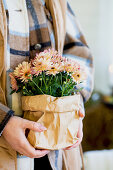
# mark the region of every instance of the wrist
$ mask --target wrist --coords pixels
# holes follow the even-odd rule
[[[6,115],[2,122],[1,121],[0,128],[0,136],[3,134],[5,133],[3,133],[7,126],[10,120],[14,115],[14,111],[10,110],[9,110]]]

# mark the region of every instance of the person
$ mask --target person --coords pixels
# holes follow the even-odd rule
[[[84,103],[88,100],[90,96],[92,91],[93,79],[93,72],[92,55],[83,35],[77,19],[70,6],[65,0],[25,0],[27,1],[19,0],[1,0],[0,3],[0,130],[1,134],[0,141],[0,169],[10,169],[12,170],[19,169],[19,165],[17,164],[19,157],[17,157],[17,152],[23,155],[22,157],[26,156],[26,161],[27,157],[29,158],[39,158],[35,160],[35,166],[31,165],[25,169],[25,163],[24,166],[24,170],[27,170],[32,166],[31,170],[32,169],[45,169],[42,167],[46,165],[46,169],[50,169],[57,170],[64,169],[62,164],[64,157],[69,161],[68,152],[70,157],[71,151],[75,151],[72,149],[78,147],[82,140],[83,135],[82,128],[82,119],[84,116]],[[10,93],[10,85],[9,74],[17,65],[23,61],[27,61],[35,56],[37,52],[43,51],[43,49],[54,48],[60,53],[68,57],[72,57],[84,63],[88,71],[88,77],[83,89],[81,92],[81,107],[79,111],[80,120],[80,124],[78,134],[78,139],[77,143],[70,147],[63,150],[56,151],[40,150],[36,150],[30,145],[25,136],[25,130],[29,129],[40,132],[46,129],[42,125],[32,121],[26,120],[21,117],[22,114],[20,110],[18,109],[20,105],[18,97],[15,94],[11,96]],[[68,163],[68,169],[78,170]],[[73,156],[71,161],[74,159]]]

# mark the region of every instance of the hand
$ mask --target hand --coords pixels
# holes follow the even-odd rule
[[[46,128],[40,124],[32,121],[29,121],[25,119],[23,119],[19,117],[14,116],[12,117],[11,117],[9,121],[5,127],[2,135],[3,135],[6,140],[11,146],[12,148],[21,154],[22,154],[28,157],[33,158],[39,158],[44,156],[50,152],[47,150],[34,150],[36,149],[32,147],[28,141],[25,135],[25,132],[26,128],[27,128],[34,131],[40,132],[46,130]]]
[[[82,140],[83,136],[83,125],[81,117],[80,119],[79,122],[80,120],[79,125],[79,129],[77,135],[78,139],[79,138],[75,144],[69,147],[65,148],[65,150],[69,150],[75,148],[79,146]]]

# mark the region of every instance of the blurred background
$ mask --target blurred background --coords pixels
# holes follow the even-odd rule
[[[89,101],[85,104],[86,110],[86,116],[84,120],[84,136],[82,144],[84,153],[85,170],[113,170],[113,23],[112,19],[113,15],[113,0],[69,0],[71,6],[79,20],[83,30],[85,37],[94,57],[94,66],[95,70],[94,85],[94,91]]]

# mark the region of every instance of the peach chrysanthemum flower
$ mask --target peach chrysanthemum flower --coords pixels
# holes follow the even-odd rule
[[[49,49],[47,50],[43,50],[45,51],[38,53],[40,54],[36,54],[36,58],[38,59],[42,58],[48,60],[49,60],[53,57],[51,56],[56,56],[57,55],[57,51],[56,51],[53,49]]]
[[[10,73],[9,76],[11,79],[11,83],[12,89],[17,91],[18,89],[17,82],[15,78],[13,73]]]
[[[86,73],[83,71],[79,70],[75,72],[72,74],[72,76],[73,80],[78,83],[79,83],[85,80],[86,78]]]
[[[22,69],[22,64],[19,64],[18,67],[16,67],[14,71],[14,75],[15,77],[20,78],[21,74],[20,76],[20,73]]]
[[[71,63],[66,63],[64,66],[64,70],[68,72],[73,72],[74,70],[73,65],[72,67]]]
[[[59,74],[60,68],[59,64],[56,63],[56,64],[51,65],[50,69],[45,73],[49,74],[56,75],[58,72]]]
[[[29,78],[30,80],[31,78],[31,64],[27,62],[23,61],[25,62],[22,62],[22,64],[19,64],[17,68],[16,66],[16,70],[15,68],[14,73],[15,77],[20,78],[18,79],[22,80],[23,83],[24,81],[27,82]]]
[[[49,70],[51,65],[51,63],[49,59],[41,58],[40,59],[36,58],[33,62],[32,64],[33,64],[32,70],[32,74],[36,74],[37,75],[43,71]]]

